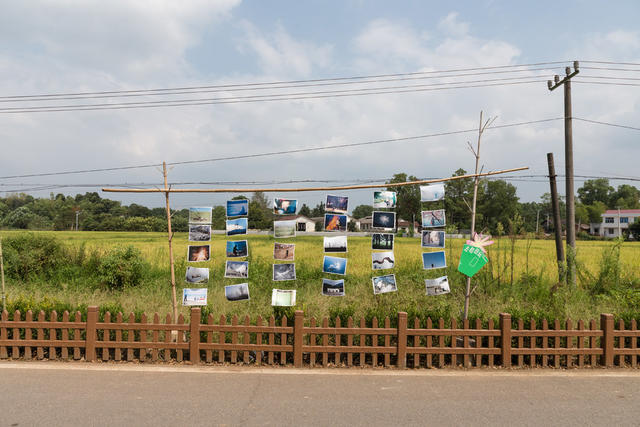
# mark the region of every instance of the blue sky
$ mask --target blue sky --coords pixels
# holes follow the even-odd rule
[[[4,6],[0,21],[0,96],[266,82],[440,70],[570,60],[595,60],[640,63],[640,34],[637,23],[640,3],[619,0],[614,7],[595,1],[537,2],[487,1],[446,2],[408,1],[184,1],[123,1],[74,3],[63,1],[10,2]],[[477,127],[480,109],[498,125],[562,116],[562,91],[548,92],[544,80],[563,70],[550,68],[528,73],[541,83],[513,86],[276,102],[105,111],[17,114],[0,114],[0,137],[8,155],[0,157],[1,176],[180,161],[394,138]],[[346,183],[404,172],[420,177],[444,177],[461,168],[472,171],[474,163],[465,143],[476,138],[471,134],[402,143],[253,159],[177,166],[169,172],[171,182],[304,180],[335,180]],[[531,174],[546,174],[546,152],[555,152],[557,171],[563,168],[563,138],[562,121],[486,132],[480,157],[486,171],[529,165]],[[575,122],[575,174],[636,176],[638,132]],[[640,122],[639,87],[574,84],[574,116],[632,126]],[[41,188],[45,185],[161,183],[161,175],[155,168],[107,173],[0,179],[0,190]],[[175,195],[174,207],[220,205],[233,195]],[[537,200],[549,187],[543,182],[514,182],[522,200]],[[327,193],[281,193],[268,196],[293,197],[314,207]],[[158,207],[164,202],[160,195],[123,196],[119,199]],[[346,192],[351,206],[372,202],[373,191]],[[47,196],[50,191],[72,194],[96,190],[91,187],[30,190],[32,195]],[[640,72],[583,70],[583,74],[640,78]],[[25,105],[5,102],[0,107]]]

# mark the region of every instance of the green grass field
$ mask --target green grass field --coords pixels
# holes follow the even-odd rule
[[[321,317],[327,315],[381,316],[392,315],[401,310],[414,314],[450,317],[460,317],[464,299],[464,277],[456,271],[463,240],[447,240],[446,253],[448,268],[428,271],[422,269],[419,238],[398,237],[394,248],[396,264],[394,269],[372,271],[371,266],[371,237],[348,237],[348,262],[344,297],[328,297],[321,294],[322,278],[343,278],[322,273],[323,244],[321,236],[302,236],[277,241],[295,243],[296,281],[272,282],[273,246],[275,238],[265,235],[234,236],[234,240],[248,239],[249,243],[249,279],[224,279],[226,236],[214,235],[211,242],[211,261],[187,264],[187,233],[178,233],[173,240],[178,296],[183,287],[201,287],[197,285],[188,286],[184,280],[186,265],[210,268],[208,307],[213,314],[244,314],[269,316],[275,312],[271,304],[272,288],[297,289],[297,309],[303,309],[309,315]],[[504,238],[489,248],[490,263],[473,278],[478,287],[471,300],[471,316],[486,319],[504,311],[525,316],[548,316],[579,319],[595,318],[600,312],[612,312],[619,315],[638,312],[640,300],[640,244],[627,242],[621,245],[617,267],[611,265],[611,258],[603,260],[603,255],[610,253],[614,243],[603,241],[579,241],[577,253],[579,280],[577,288],[557,287],[554,240],[516,240],[514,254],[514,284],[510,279],[510,240]],[[94,305],[119,307],[127,311],[157,312],[163,314],[171,312],[171,294],[168,249],[166,234],[158,233],[102,232],[40,232],[55,236],[69,246],[77,248],[84,244],[87,251],[105,253],[117,246],[134,245],[150,263],[150,274],[141,285],[123,290],[110,290],[105,287],[76,280],[59,283],[47,283],[40,281],[21,283],[7,279],[7,292],[9,301],[21,299],[35,302],[57,301],[72,305]],[[380,295],[373,295],[371,277],[390,273],[396,274],[398,292]],[[447,295],[426,297],[424,279],[437,277],[448,274],[452,292]],[[224,285],[249,281],[251,300],[228,303],[224,296]],[[2,236],[7,237],[19,231],[3,231]],[[187,313],[188,308],[180,307],[180,312]]]

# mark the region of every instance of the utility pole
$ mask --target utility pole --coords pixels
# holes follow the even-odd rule
[[[558,75],[554,75],[554,81],[548,80],[548,89],[551,91],[562,85],[564,86],[564,119],[565,141],[565,170],[566,192],[566,232],[568,281],[571,286],[575,286],[576,282],[575,259],[575,212],[574,189],[573,147],[572,130],[571,82],[571,78],[579,73],[579,62],[574,60],[574,71],[572,72],[570,67],[566,67],[565,71],[566,75],[561,81]]]
[[[555,238],[557,259],[559,279],[559,283],[565,280],[564,254],[562,238],[562,230],[556,181],[556,175],[555,171],[553,153],[547,153],[548,166],[551,197],[552,209],[554,220]],[[548,216],[547,218],[547,225],[548,223]]]

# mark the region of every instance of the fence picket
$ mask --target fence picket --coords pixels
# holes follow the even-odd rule
[[[523,342],[524,338],[521,334],[517,339],[517,348],[520,349],[524,348]],[[522,318],[517,319],[517,329],[520,331],[524,330],[524,322]],[[520,354],[517,357],[517,366],[522,368],[523,364],[523,356],[524,355]]]
[[[286,353],[287,352],[284,351],[280,352],[280,364],[284,366],[286,366],[287,362],[286,357]],[[287,333],[283,332],[280,337],[280,344],[282,345],[286,345],[287,343]],[[286,316],[282,316],[281,326],[286,327],[287,325],[287,320],[288,320]]]
[[[160,342],[159,337],[159,330],[155,328],[160,323],[159,314],[155,311],[153,318],[153,324],[154,328],[152,331],[152,343],[156,344]],[[158,347],[154,346],[151,352],[151,359],[153,362],[157,362],[159,358],[159,352]]]
[[[374,352],[373,354],[372,352],[372,367],[374,367],[378,366],[378,353]],[[378,335],[373,333],[372,338],[372,344],[373,348],[378,346]],[[373,317],[372,322],[372,327],[375,329],[379,328],[378,327],[378,321],[377,317]]]
[[[133,329],[128,329],[127,338],[127,339],[129,343],[133,343],[135,340],[135,330]],[[130,361],[134,359],[134,351],[133,347],[128,347],[127,350],[127,360]],[[132,326],[135,322],[135,316],[133,312],[130,312],[128,319],[128,324]],[[140,353],[142,353],[142,351],[140,348]]]
[[[205,352],[205,359],[206,363],[212,363],[213,358],[212,351],[211,349],[206,349]],[[210,329],[208,332],[207,330],[207,337],[206,341],[209,345],[213,343],[213,333]],[[207,323],[209,326],[213,325],[214,320],[213,315],[214,314],[209,314],[207,317]],[[260,323],[260,319],[259,317],[259,321]]]
[[[32,350],[31,346],[25,346],[24,349],[24,358],[29,361],[32,357]],[[25,340],[31,340],[32,338],[32,329],[27,326],[26,328],[25,326]],[[33,320],[33,314],[31,310],[28,310],[26,314],[26,322],[32,322]]]
[[[554,338],[554,348],[557,349],[561,348],[560,338],[561,337],[557,335],[557,333],[560,329],[560,323],[558,319],[554,319],[554,332],[556,332],[556,334]],[[554,367],[559,369],[560,365],[560,356],[558,352],[557,351],[554,355]]]
[[[274,362],[274,356],[275,352],[270,350],[268,353],[268,364],[273,366]],[[273,332],[269,332],[269,345],[272,346],[275,344],[275,335]],[[275,320],[274,316],[271,316],[269,320],[269,326],[271,327],[275,327]]]
[[[425,363],[426,368],[432,368],[433,359],[433,355],[431,353],[427,352],[426,354],[426,358]],[[427,335],[425,338],[425,347],[429,350],[432,346],[432,335]],[[432,319],[429,317],[427,317],[426,322],[426,329],[432,329]]]
[[[567,352],[566,361],[566,368],[570,368],[574,366],[573,359],[573,355],[569,352]],[[567,335],[566,340],[566,348],[568,349],[572,349],[573,347],[573,336],[569,335]],[[566,332],[573,331],[573,327],[571,319],[567,319],[565,325],[565,329],[568,331]]]
[[[313,333],[313,328],[317,327],[316,326],[316,320],[313,316],[310,320],[310,325],[311,331],[309,335],[309,345],[312,346],[316,346],[317,344],[316,338],[316,334]],[[310,367],[314,367],[316,363],[316,353],[312,351],[312,352],[309,353],[309,361]]]
[[[592,348],[596,348],[598,347],[597,343],[597,339],[595,336],[591,336],[590,339],[590,347]],[[597,363],[597,360],[598,356],[593,354],[591,355],[590,356],[590,361],[591,367],[595,367]],[[591,319],[590,322],[590,330],[594,331],[598,328],[597,327],[595,319]]]
[[[442,369],[445,365],[445,357],[444,352],[440,352],[439,354],[438,361],[438,367]],[[439,335],[438,338],[438,343],[440,348],[444,348],[445,346],[445,336],[443,335]],[[443,330],[444,328],[444,320],[443,318],[439,318],[438,323],[438,329]]]
[[[322,354],[323,364],[325,368],[328,364],[328,353],[325,349]],[[323,332],[322,337],[323,347],[327,347],[328,345],[328,334]],[[326,318],[323,318],[323,322],[322,327],[324,328],[328,328],[328,318],[324,317]]]
[[[529,366],[533,368],[536,364],[536,355],[535,355],[532,350],[532,354],[530,355]],[[536,347],[536,338],[537,337],[534,336],[530,337],[530,344],[529,346],[533,351]],[[535,319],[531,319],[530,322],[530,330],[532,331],[536,330],[536,324]]]
[[[55,325],[57,322],[57,313],[54,309],[50,314],[50,321],[52,326],[49,330],[49,339],[51,342],[48,353],[48,360],[55,360],[57,357],[57,348],[54,341],[57,341],[58,334],[57,333],[57,329]]]
[[[68,360],[68,348],[65,344],[61,348],[61,358],[64,360]],[[62,329],[61,334],[61,339],[66,342],[69,338],[69,331],[66,327]],[[69,313],[66,309],[63,313],[62,320],[64,323],[69,322]]]
[[[353,353],[349,352],[347,354],[347,366],[351,367],[353,362]],[[353,345],[353,334],[349,333],[347,336],[347,346],[352,347]],[[351,316],[349,316],[347,322],[347,328],[352,330],[353,326],[353,320]],[[360,366],[363,366],[362,362],[363,356],[362,358],[363,354],[362,352],[360,355]],[[359,338],[360,338],[360,345],[362,345],[363,337],[362,333]]]
[[[103,334],[103,342],[110,342],[110,332],[109,325],[111,322],[111,313],[107,311],[104,316],[104,322],[103,320],[104,325]],[[104,346],[101,348],[102,354],[102,361],[109,361],[109,348]]]
[[[164,341],[166,346],[164,350],[164,361],[167,362],[171,361],[171,349],[169,345],[170,345],[172,339],[172,335],[173,335],[171,330],[165,330],[164,333]],[[173,320],[171,315],[167,314],[165,318],[165,324],[168,325],[173,323]]]
[[[626,345],[627,337],[621,336],[619,337],[618,338],[618,347],[616,348],[623,349],[627,346]],[[623,354],[617,356],[618,360],[618,362],[617,366],[623,367],[626,365],[626,361],[627,357]],[[623,319],[619,319],[618,328],[618,330],[623,331],[626,329],[625,324]],[[615,355],[614,357],[614,363],[615,361]],[[615,342],[614,344],[614,349],[615,347]]]
[[[242,339],[242,344],[250,344],[250,335],[248,327],[250,326],[250,320],[249,315],[245,316],[244,325],[247,328],[245,332],[243,332]],[[249,351],[245,350],[243,354],[243,361],[246,365],[250,363]]]
[[[19,328],[15,327],[14,326],[12,333],[12,339],[16,341],[16,342],[20,340],[20,332]],[[12,359],[18,359],[20,356],[20,351],[18,346],[14,345],[12,348]],[[13,319],[15,323],[15,321],[20,321],[21,319],[21,314],[19,310],[14,311],[14,315]]]
[[[384,357],[384,367],[388,367],[391,365],[390,362],[390,354],[385,352]],[[389,347],[390,345],[390,335],[386,334],[385,333],[384,341],[385,347]],[[386,329],[390,328],[390,320],[388,316],[386,316],[384,322],[384,328]]]
[[[454,329],[457,329],[457,321],[455,318],[451,318],[450,321],[451,338],[450,345],[451,352],[450,357],[451,362],[450,363],[452,367],[457,367],[458,364],[457,355],[455,352],[455,348],[457,347],[457,337],[455,333]]]
[[[220,344],[226,343],[226,333],[221,330],[218,332],[218,336],[217,341]],[[224,363],[226,359],[225,356],[225,351],[223,350],[219,350],[218,355],[218,362],[220,363]],[[220,326],[225,325],[227,323],[225,315],[221,315],[219,320],[219,324]],[[270,344],[273,344],[271,338],[270,340]],[[272,363],[272,359],[270,359],[270,364]],[[270,326],[272,326],[271,322],[270,321]],[[272,357],[271,354],[270,352],[270,357]]]
[[[495,348],[495,337],[493,336],[489,336],[488,339],[488,347],[491,348]],[[489,367],[493,367],[494,365],[494,357],[496,357],[492,354],[491,353],[488,357],[488,363]],[[494,328],[494,323],[493,319],[489,319],[488,324],[488,329],[493,330]]]
[[[8,340],[8,331],[6,325],[8,321],[8,312],[5,310],[3,310],[0,317],[3,324],[0,328],[0,341],[4,341]],[[0,346],[0,359],[4,359],[8,358],[8,354],[7,347],[3,342]]]
[[[255,360],[257,365],[260,366],[262,363],[263,352],[260,350],[256,350],[255,355]],[[258,345],[262,345],[263,343],[262,332],[257,332],[256,337],[256,344]],[[262,325],[262,317],[258,315],[257,319],[256,324],[259,327],[263,326]]]
[[[542,337],[542,348],[547,350],[549,341],[550,338],[546,335]],[[542,359],[542,366],[547,368],[548,364],[548,358],[547,354],[543,354]],[[542,330],[544,331],[548,331],[548,323],[547,319],[543,319],[542,324]]]
[[[633,351],[635,352],[631,355],[631,366],[634,368],[638,367],[637,366],[637,362],[638,356],[637,352]],[[630,346],[632,350],[637,350],[637,345],[638,337],[639,336],[635,335],[630,338],[631,340],[631,346]],[[636,319],[632,319],[631,322],[631,330],[635,332],[636,330],[637,332],[637,324]]]
[[[481,354],[477,354],[474,358],[475,362],[475,366],[478,367],[482,366],[483,355]],[[483,336],[479,335],[477,336],[476,337],[476,348],[483,348]],[[478,318],[477,317],[475,324],[475,329],[480,330],[482,329],[482,321]]]
[[[585,337],[581,335],[577,337],[577,346],[580,350],[585,348]],[[578,358],[578,367],[582,368],[583,366],[584,368],[584,356],[583,354],[579,354],[577,360]],[[578,330],[580,331],[584,331],[584,321],[579,319],[578,324]]]
[[[334,345],[336,349],[334,352],[334,362],[335,366],[339,366],[341,362],[341,353],[339,352],[339,348],[341,345],[341,336],[339,332],[339,328],[341,327],[341,321],[340,317],[336,317],[335,324],[336,331]]]
[[[141,343],[148,343],[148,329],[142,327],[139,331],[139,339]],[[139,350],[139,358],[140,362],[145,362],[147,359],[149,349],[141,346]],[[147,317],[146,313],[142,313],[140,323],[142,325],[147,325]],[[177,335],[181,335],[181,331],[180,333]]]
[[[463,367],[468,368],[470,364],[470,359],[468,354],[464,352],[463,359]],[[463,348],[466,349],[470,348],[469,337],[465,334],[463,337]],[[463,329],[467,330],[468,328],[469,330],[469,320],[467,319],[463,319]]]
[[[36,349],[37,359],[40,360],[44,359],[44,353],[43,346],[42,344],[38,344]],[[37,340],[42,341],[44,340],[44,331],[42,327],[38,327],[37,330]],[[38,314],[38,322],[44,322],[45,320],[45,315],[44,311],[40,310]]]
[[[414,351],[413,356],[413,368],[420,368],[421,366],[421,357],[420,353]],[[417,348],[421,346],[421,337],[418,335],[413,335],[413,348]],[[420,321],[418,317],[414,317],[414,329],[420,329]]]
[[[234,346],[237,345],[238,341],[238,332],[234,330],[231,333],[231,342]],[[231,363],[236,365],[237,361],[237,352],[234,348],[231,352]],[[237,326],[238,324],[238,319],[237,315],[234,315],[231,320],[231,325],[233,326]]]
[[[178,330],[176,343],[180,344],[184,342],[184,331]],[[180,348],[178,348],[176,354],[176,359],[179,363],[183,361],[183,350]],[[183,313],[178,316],[178,320],[177,324],[180,325],[184,325],[185,321]]]
[[[117,329],[115,332],[115,339],[119,344],[119,346],[114,348],[114,360],[117,361],[121,361],[122,357],[122,349],[121,345],[122,341],[122,329]],[[116,316],[116,323],[120,325],[123,323],[123,316],[122,312],[118,312]]]
[[[359,363],[361,367],[365,366],[366,362],[366,354],[362,350],[359,355],[359,359],[360,359]],[[359,343],[360,347],[365,347],[366,345],[366,334],[361,334],[360,336]],[[360,317],[360,328],[364,329],[365,327],[366,329],[366,321],[364,317]]]

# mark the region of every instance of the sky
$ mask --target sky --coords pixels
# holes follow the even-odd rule
[[[437,2],[433,1],[186,1],[58,1],[7,2],[0,17],[0,143],[4,148],[0,161],[0,195],[5,196],[18,189],[38,197],[99,191],[101,186],[162,185],[162,171],[157,167],[28,177],[24,175],[185,162],[478,129],[480,111],[497,126],[563,117],[563,90],[548,91],[546,81],[578,59],[581,69],[572,86],[573,117],[638,128],[640,114],[640,56],[639,5],[636,1],[618,1],[615,8],[593,1],[538,2],[484,1]],[[421,178],[448,177],[460,168],[473,172],[475,160],[466,143],[476,144],[477,133],[466,133],[300,153],[172,165],[167,178],[179,188],[239,188],[235,182],[258,182],[250,187],[334,186],[384,179],[401,172]],[[562,119],[511,127],[488,129],[483,135],[479,161],[485,171],[529,166],[530,170],[511,175],[546,175],[546,153],[554,152],[557,173],[564,173],[564,132]],[[573,120],[575,175],[636,177],[639,131]],[[389,93],[256,102],[57,112],[7,112],[9,108],[243,96],[473,81],[493,79],[497,86]],[[256,91],[226,89],[217,92],[141,97],[35,101],[14,96],[232,85],[318,80],[531,64],[545,65],[491,69],[489,74],[443,78],[446,74],[409,74],[419,79],[351,85],[323,85],[280,83],[287,88]],[[537,201],[550,188],[544,177],[512,179],[521,201]],[[173,194],[172,207],[219,205],[236,194]],[[156,207],[165,203],[161,194],[100,194],[104,197]],[[296,198],[313,207],[332,191],[271,194],[267,196]],[[350,198],[350,207],[372,203],[373,190],[339,191]],[[517,77],[534,81],[526,84],[504,85]],[[614,186],[635,181],[611,180]]]

